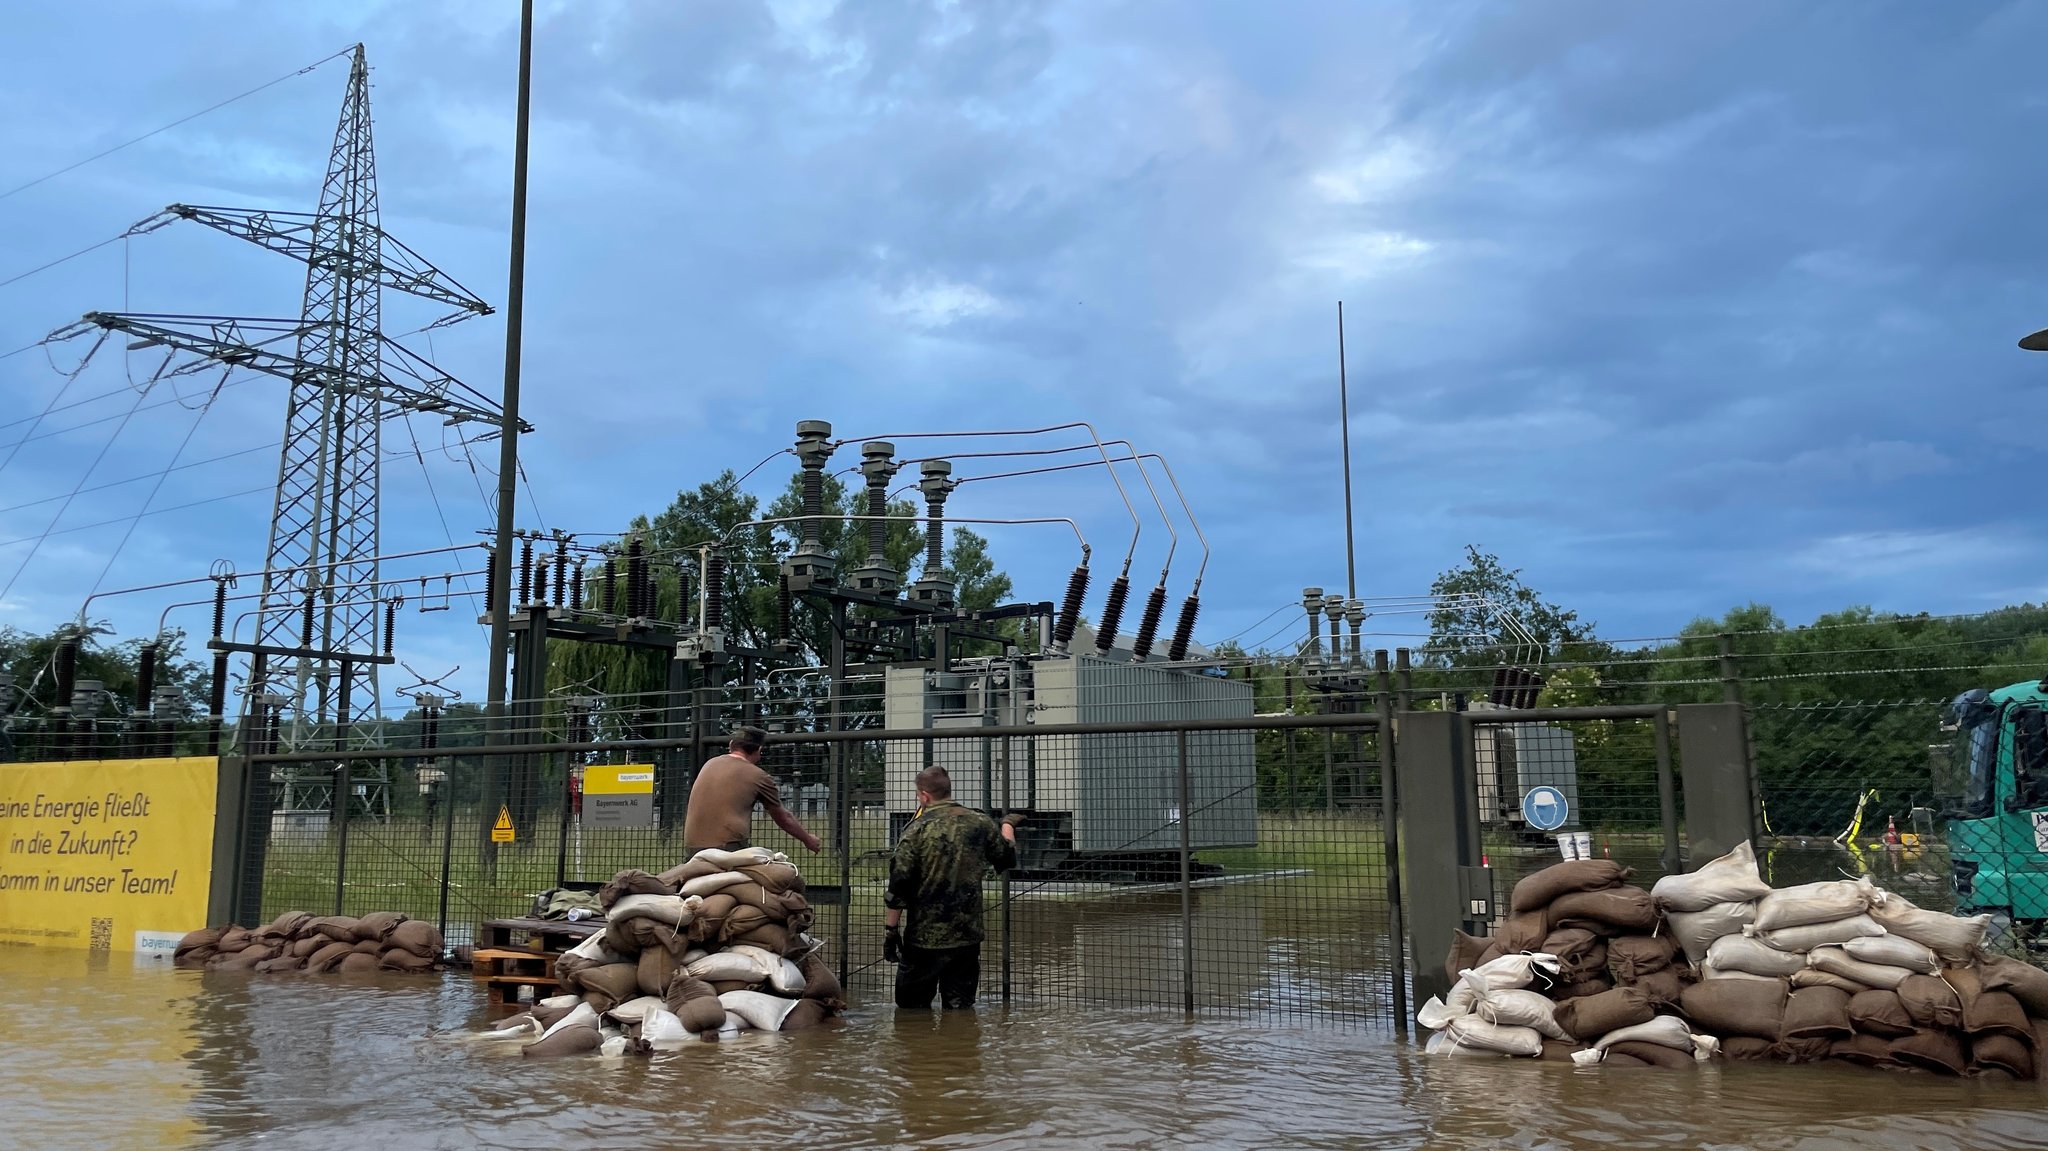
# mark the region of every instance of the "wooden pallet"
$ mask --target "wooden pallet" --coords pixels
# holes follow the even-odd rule
[[[559,986],[554,971],[555,956],[541,951],[515,948],[483,948],[473,952],[472,976],[486,987],[487,1002],[495,1006],[517,1004],[523,997],[520,989],[528,989],[526,997],[538,1000],[554,993]]]

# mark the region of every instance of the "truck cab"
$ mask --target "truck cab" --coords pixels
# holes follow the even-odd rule
[[[2033,936],[2048,920],[2048,679],[2019,683],[1998,690],[1973,689],[1954,699],[1942,726],[1951,735],[1937,792],[1942,794],[1957,912],[2001,912]]]

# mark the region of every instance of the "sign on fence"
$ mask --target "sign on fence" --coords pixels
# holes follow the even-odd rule
[[[516,831],[509,810],[509,806],[501,806],[497,819],[491,830],[491,842],[498,844],[513,843],[516,839]]]
[[[205,925],[211,876],[219,768],[214,757],[0,764],[0,943],[169,954],[184,933]]]
[[[588,827],[639,828],[656,826],[654,802],[654,768],[650,765],[589,765],[584,770],[584,822]]]

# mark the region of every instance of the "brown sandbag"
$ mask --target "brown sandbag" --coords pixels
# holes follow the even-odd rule
[[[1585,1045],[1576,1041],[1545,1038],[1542,1042],[1542,1048],[1537,1058],[1541,1061],[1565,1063],[1569,1064],[1573,1062],[1571,1057],[1574,1052],[1585,1050]]]
[[[386,941],[393,930],[400,924],[411,918],[404,913],[392,911],[382,911],[367,914],[359,918],[356,925],[356,937],[358,941],[366,940],[380,942]]]
[[[822,1003],[817,1000],[807,998],[800,1001],[784,1018],[778,1030],[785,1032],[807,1029],[822,1024],[831,1014]]]
[[[173,956],[174,966],[195,968],[206,966],[220,954],[213,946],[206,946]]]
[[[357,932],[359,921],[357,917],[343,916],[329,916],[312,919],[298,935],[317,934],[333,941],[355,943],[360,937]]]
[[[1610,1045],[1608,1059],[1616,1055],[1630,1056],[1650,1066],[1666,1069],[1688,1069],[1694,1067],[1697,1061],[1692,1054],[1659,1044],[1641,1041],[1626,1041]]]
[[[2030,1017],[2048,1019],[2048,972],[2031,964],[2002,955],[1990,955],[1983,958],[1976,964],[1983,990],[2009,992],[2019,1001]]]
[[[2036,1082],[2048,1083],[2048,1057],[2044,1057],[2044,1053],[2048,1053],[2048,1020],[2032,1020],[2031,1024],[2034,1036],[2034,1046],[2036,1054]]]
[[[547,1004],[544,1000],[534,1002],[528,1013],[539,1023],[544,1031],[574,1011],[576,1005],[572,1003],[558,1006]]]
[[[640,953],[636,967],[638,987],[643,994],[651,996],[664,996],[677,970],[676,957],[666,949],[657,947],[644,950]]]
[[[1773,1060],[1790,1064],[1813,1063],[1829,1057],[1836,1041],[1824,1038],[1783,1039],[1772,1045]]]
[[[215,951],[222,954],[231,954],[241,951],[256,941],[257,937],[256,933],[248,929],[237,926],[229,926],[214,944]]]
[[[1772,1059],[1775,1045],[1771,1042],[1750,1036],[1733,1036],[1720,1040],[1720,1052],[1723,1058],[1733,1061],[1750,1062],[1760,1062]]]
[[[1609,980],[1601,978],[1566,984],[1561,984],[1553,988],[1550,993],[1553,999],[1560,1001],[1590,997],[1612,990],[1615,985]]]
[[[679,971],[664,996],[668,1009],[680,1018],[685,1029],[691,1033],[716,1032],[723,1027],[725,1013],[714,986]]]
[[[1939,976],[1913,975],[1902,981],[1896,992],[1909,1017],[1917,1028],[1951,1029],[1962,1026],[1962,1001],[1956,990]]]
[[[688,949],[690,941],[684,931],[647,917],[637,916],[608,922],[604,931],[605,946],[617,954],[632,955],[647,949],[665,949],[679,955]]]
[[[1504,954],[1537,951],[1552,930],[1541,910],[1513,914],[1501,921],[1492,934],[1492,940],[1500,945]]]
[[[1643,1068],[1651,1066],[1643,1060],[1629,1054],[1610,1051],[1601,1065],[1612,1068]]]
[[[1784,1003],[1779,1035],[1782,1040],[1825,1038],[1831,1041],[1847,1038],[1854,1034],[1849,1015],[1850,996],[1839,989],[1830,987],[1809,987],[1792,991]]]
[[[343,974],[358,974],[373,973],[378,970],[379,962],[376,956],[354,951],[343,957],[340,963],[335,967],[336,972]]]
[[[432,971],[436,966],[436,962],[397,948],[387,948],[379,955],[378,966],[380,970],[410,973],[420,973]]]
[[[312,973],[324,973],[331,972],[343,961],[344,957],[354,954],[354,947],[352,943],[332,942],[321,948],[308,958],[305,969]]]
[[[313,935],[293,941],[288,947],[288,953],[300,958],[309,958],[321,949],[334,941],[325,936],[319,935]]]
[[[439,959],[444,951],[444,941],[440,932],[434,924],[418,920],[406,920],[393,928],[386,940],[390,946],[401,948],[424,958]]]
[[[705,897],[691,924],[686,929],[692,940],[702,943],[714,942],[722,938],[727,918],[739,905],[737,899],[727,893],[721,892]]]
[[[184,935],[174,949],[174,958],[182,958],[192,952],[201,949],[218,950],[217,945],[229,929],[226,925],[197,929]]]
[[[1647,1022],[1656,1014],[1646,995],[1634,988],[1618,987],[1600,994],[1568,1000],[1558,1005],[1554,1018],[1568,1034],[1584,1042],[1593,1042],[1613,1030]]]
[[[1672,965],[1678,952],[1676,941],[1667,935],[1629,935],[1610,940],[1607,945],[1608,965],[1616,981],[1622,984],[1631,984],[1646,976],[1666,970]]]
[[[1891,1044],[1889,1038],[1870,1033],[1859,1033],[1844,1039],[1838,1039],[1831,1044],[1827,1057],[1870,1068],[1891,1063]]]
[[[1525,877],[1516,884],[1511,893],[1510,911],[1514,913],[1541,910],[1561,896],[1571,893],[1603,890],[1620,886],[1633,871],[1611,860],[1578,860],[1561,862]]]
[[[1680,970],[1674,967],[1669,968],[1638,978],[1632,986],[1644,993],[1653,1005],[1662,1006],[1676,1003],[1688,984]]]
[[[1569,926],[1588,926],[1598,934],[1617,935],[1645,935],[1651,933],[1658,923],[1658,914],[1648,891],[1633,887],[1618,887],[1607,890],[1573,892],[1558,897],[1547,906],[1546,915],[1551,929]]]
[[[634,894],[671,895],[676,894],[676,887],[656,876],[639,869],[626,869],[616,873],[613,878],[601,886],[597,894],[601,907],[608,912],[623,897]]]
[[[692,858],[659,874],[657,878],[669,885],[671,891],[677,890],[684,884],[695,879],[723,872],[728,869],[717,865],[702,856],[693,856]]]
[[[1866,985],[1839,975],[1812,968],[1806,968],[1792,973],[1788,981],[1791,987],[1795,989],[1813,986],[1825,986],[1837,988],[1852,996],[1871,989]]]
[[[351,943],[354,953],[375,956],[379,955],[385,949],[385,945],[372,941],[365,940]]]
[[[258,946],[251,946],[236,952],[221,954],[207,964],[210,969],[220,971],[251,971],[259,964],[274,956],[267,950]]]
[[[306,960],[286,952],[261,961],[255,964],[253,970],[265,974],[280,974],[303,970]]]
[[[1780,1040],[1788,988],[1783,980],[1753,980],[1715,979],[1693,984],[1681,993],[1678,1005],[1680,1012],[1703,1032],[1719,1036],[1746,1035],[1773,1040]]]
[[[605,1014],[623,1002],[604,992],[593,990],[586,990],[583,995],[582,1000],[601,1016]]]
[[[765,923],[751,930],[736,934],[729,933],[725,942],[731,945],[748,945],[761,947],[775,955],[785,955],[791,948],[791,936],[788,930],[780,924]]]
[[[602,964],[578,972],[579,983],[588,992],[593,992],[609,997],[615,1005],[636,997],[640,994],[637,963]]]
[[[1480,966],[1480,957],[1492,943],[1490,939],[1471,935],[1461,930],[1454,929],[1453,939],[1444,963],[1445,975],[1452,983],[1456,983],[1462,971]],[[706,907],[710,905],[710,899],[706,899]],[[700,911],[700,921],[704,912]]]
[[[1536,950],[1558,957],[1560,964],[1559,981],[1569,984],[1598,978],[1605,974],[1608,957],[1606,942],[1584,928],[1568,928],[1549,933]]]
[[[771,892],[802,894],[806,891],[804,881],[796,866],[787,862],[774,861],[735,869]]]
[[[723,980],[707,984],[719,995],[734,991],[759,989],[765,981],[761,980]]]
[[[2025,1010],[2015,996],[2005,991],[1983,991],[1964,1002],[1963,1029],[1975,1041],[1991,1035],[2003,1035],[2031,1048],[2033,1041],[2032,1032]]]
[[[2030,1049],[2032,1037],[2031,1030],[2025,1042],[2005,1033],[1993,1033],[1972,1037],[1969,1045],[1970,1057],[1970,1072],[1975,1075],[1988,1068],[2000,1069],[2018,1079],[2032,1080],[2035,1076],[2035,1055]]]
[[[1892,1061],[1901,1065],[1953,1076],[1961,1076],[1968,1069],[1968,1060],[1961,1038],[1947,1031],[1935,1030],[1923,1030],[1912,1035],[1891,1041]]]
[[[581,992],[580,973],[593,967],[602,966],[597,961],[583,956],[568,952],[557,957],[554,964],[554,974],[558,985],[564,993]]]
[[[281,914],[269,924],[258,929],[250,934],[269,939],[286,939],[297,938],[315,918],[311,914],[303,911],[288,911]]]
[[[1851,1026],[1860,1034],[1882,1039],[1900,1038],[1911,1034],[1917,1029],[1912,1017],[1907,1011],[1897,992],[1883,989],[1872,989],[1860,992],[1850,997],[1848,1010]]]
[[[571,1026],[521,1048],[523,1057],[548,1057],[575,1054],[596,1050],[602,1045],[602,1033],[597,1026]]]
[[[820,954],[814,951],[798,962],[799,971],[805,976],[806,984],[803,993],[804,998],[818,1001],[834,1012],[845,1010],[847,1005],[842,986],[830,964],[825,961]]]

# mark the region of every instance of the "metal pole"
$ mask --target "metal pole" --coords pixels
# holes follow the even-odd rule
[[[1669,713],[1662,710],[1652,719],[1658,796],[1664,843],[1660,861],[1665,874],[1677,874],[1684,871],[1680,854],[1678,818],[1670,750],[1669,729]]]
[[[448,909],[452,867],[452,848],[456,807],[458,802],[456,776],[458,761],[452,757],[447,760],[447,766],[441,785],[446,791],[444,798],[445,807],[437,929],[445,938],[448,924]]]
[[[349,807],[348,792],[351,785],[351,773],[349,764],[345,759],[336,769],[330,807],[330,819],[336,822],[338,830],[337,855],[333,915],[339,916],[343,914],[349,826],[348,811]]]
[[[1347,598],[1357,599],[1351,470],[1351,458],[1349,449],[1348,386],[1345,362],[1343,306],[1340,300],[1337,305],[1340,364],[1340,424],[1342,431],[1342,439],[1347,565]]]
[[[1392,975],[1392,1006],[1397,1034],[1408,1034],[1406,938],[1401,895],[1401,869],[1399,805],[1395,769],[1395,743],[1393,701],[1387,651],[1378,649],[1373,656],[1377,683],[1376,703],[1378,756],[1380,775],[1389,941]]]
[[[531,55],[533,24],[533,0],[522,0],[515,128],[515,147],[508,284],[506,304],[506,343],[501,420],[495,544],[498,560],[489,571],[490,637],[486,692],[488,742],[501,741],[510,637],[510,594],[518,466],[519,398],[525,252]]]
[[[827,749],[833,795],[833,830],[839,857],[841,912],[839,918],[838,952],[840,959],[839,977],[843,986],[850,978],[850,922],[854,906],[851,879],[852,853],[850,791],[845,750],[839,742],[833,741]],[[847,652],[845,637],[847,622],[847,605],[835,599],[831,612],[830,674],[831,678],[827,712],[828,731],[836,733],[842,730]]]
[[[1177,733],[1179,853],[1181,904],[1183,1010],[1191,1015],[1195,1009],[1195,986],[1191,854],[1191,808],[1188,733],[1183,730]]]

